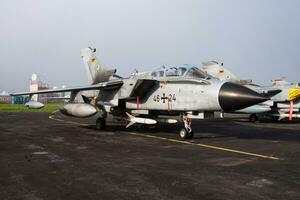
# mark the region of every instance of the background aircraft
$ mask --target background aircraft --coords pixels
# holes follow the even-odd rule
[[[250,113],[249,119],[254,122],[260,119],[268,118],[274,120],[280,120],[288,117],[290,121],[293,118],[300,118],[300,83],[295,83],[297,84],[287,82],[283,80],[273,80],[272,85],[268,86],[261,86],[253,84],[251,80],[242,80],[232,73],[221,64],[215,61],[212,61],[203,63],[201,69],[210,75],[224,81],[224,80],[243,85],[254,90],[262,95],[270,97],[271,99],[262,103],[243,109],[234,112],[246,113]]]
[[[184,123],[184,127],[180,131],[180,137],[185,138],[189,138],[193,137],[193,132],[191,126],[191,119],[201,116],[207,117],[213,115],[214,111],[232,111],[245,108],[267,100],[269,99],[248,88],[241,85],[229,82],[225,82],[208,75],[196,67],[190,66],[171,67],[169,68],[163,67],[150,72],[134,73],[128,77],[122,78],[116,75],[116,70],[107,70],[97,59],[95,55],[95,49],[90,48],[86,48],[81,50],[81,55],[89,75],[90,85],[84,86],[61,89],[43,90],[32,92],[25,92],[12,94],[13,96],[20,95],[30,95],[46,93],[71,92],[69,103],[64,106],[60,111],[64,114],[76,117],[89,117],[96,114],[100,109],[100,116],[96,122],[96,126],[99,130],[105,128],[107,113],[117,118],[127,119],[129,122],[128,127],[135,123],[150,124],[156,124],[157,122],[174,123],[178,121],[174,117],[179,116]],[[91,99],[83,95],[83,91],[88,91],[97,92],[96,97]]]

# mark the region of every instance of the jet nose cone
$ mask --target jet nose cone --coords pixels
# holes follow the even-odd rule
[[[219,103],[221,107],[224,111],[232,111],[242,109],[265,101],[269,99],[256,92],[244,86],[229,82],[225,82],[221,87],[219,93]]]

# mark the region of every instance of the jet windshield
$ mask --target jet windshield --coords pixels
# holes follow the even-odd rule
[[[167,77],[172,76],[183,76],[184,74],[187,70],[186,68],[182,67],[176,68],[178,67],[173,67],[165,70],[166,74]]]
[[[209,76],[207,74],[195,67],[173,67],[169,68],[164,68],[157,71],[152,72],[151,75],[155,77],[184,77],[198,79],[207,79]]]

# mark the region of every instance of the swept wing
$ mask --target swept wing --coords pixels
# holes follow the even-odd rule
[[[55,93],[67,92],[78,91],[97,90],[111,90],[116,89],[122,86],[123,85],[123,81],[121,80],[115,80],[117,81],[113,81],[105,82],[93,85],[83,86],[66,88],[58,89],[39,90],[38,91],[26,92],[15,93],[11,94],[11,96],[28,95],[38,94]]]

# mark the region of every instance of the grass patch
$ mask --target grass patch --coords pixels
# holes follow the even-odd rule
[[[0,104],[0,112],[49,112],[49,113],[53,112],[57,110],[63,106],[63,104],[53,103],[47,103],[49,104],[45,104],[45,107],[41,109],[29,109],[23,104]]]

